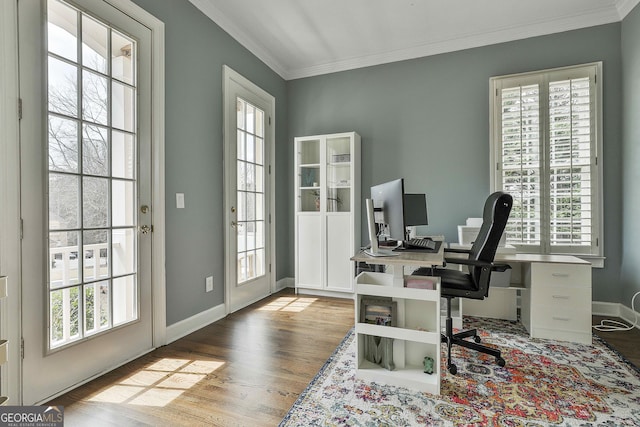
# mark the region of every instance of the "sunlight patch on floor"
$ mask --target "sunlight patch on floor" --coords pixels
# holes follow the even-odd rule
[[[225,362],[168,358],[164,358],[134,373],[118,383],[100,392],[89,399],[89,401],[107,403],[127,404],[162,407],[168,404],[178,397],[186,390],[190,389],[212,372],[223,366]]]
[[[304,310],[317,300],[317,298],[301,297],[280,297],[257,309],[260,311],[275,311],[296,312],[300,312]]]

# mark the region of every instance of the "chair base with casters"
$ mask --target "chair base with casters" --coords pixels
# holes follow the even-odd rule
[[[447,344],[447,369],[454,376],[457,372],[457,366],[451,361],[451,351],[452,345],[457,345],[490,355],[494,357],[498,366],[503,367],[507,364],[501,356],[501,351],[497,349],[480,344],[481,340],[477,333],[477,329],[466,330],[457,333],[453,333],[453,320],[451,314],[451,301],[453,297],[445,296],[447,303],[447,312],[445,333],[441,335],[441,342]],[[473,337],[473,342],[465,339],[465,338]]]

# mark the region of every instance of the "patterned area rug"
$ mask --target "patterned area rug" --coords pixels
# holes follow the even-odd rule
[[[592,346],[547,340],[531,340],[521,324],[508,321],[465,317],[464,328],[477,327],[483,342],[499,347],[507,363],[504,368],[497,367],[493,358],[456,346],[452,357],[459,371],[455,377],[442,368],[441,392],[439,396],[398,387],[364,382],[355,378],[355,349],[354,334],[350,332],[281,422],[280,426],[488,426],[640,426],[640,371],[594,336]],[[442,367],[446,365],[443,345]]]

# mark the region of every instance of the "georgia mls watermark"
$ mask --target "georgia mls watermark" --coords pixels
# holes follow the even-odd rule
[[[0,427],[63,427],[64,423],[64,406],[0,406]]]

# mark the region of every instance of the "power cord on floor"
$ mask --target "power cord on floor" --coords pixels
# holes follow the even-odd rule
[[[614,320],[606,319],[602,320],[599,325],[593,325],[593,328],[597,330],[602,332],[617,331],[626,331],[631,330],[638,325],[638,315],[635,309],[634,303],[635,299],[640,293],[640,292],[636,292],[632,298],[631,303],[631,308],[634,314],[635,319],[633,325],[630,326],[624,323]]]

